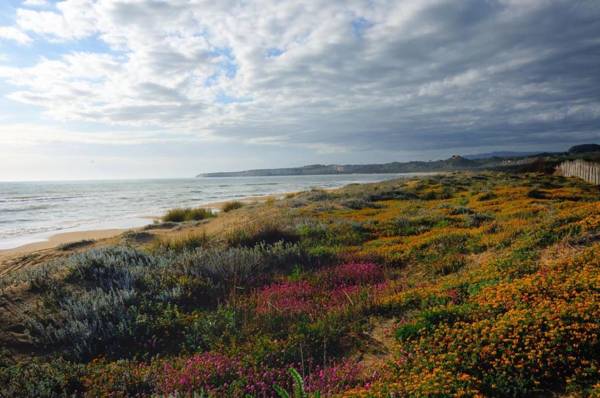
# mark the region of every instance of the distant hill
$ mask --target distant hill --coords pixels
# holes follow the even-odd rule
[[[571,154],[589,153],[592,152],[600,152],[600,145],[596,144],[583,144],[581,145],[577,145],[572,147],[567,151]]]
[[[318,164],[292,168],[258,169],[235,172],[224,172],[206,173],[198,175],[198,177],[236,177],[269,176],[308,175],[356,174],[400,173],[417,172],[449,171],[468,170],[500,164],[500,160],[472,160],[456,155],[444,160],[428,161],[394,162],[381,164],[365,164],[351,165],[353,164],[339,165],[334,164],[324,165]]]
[[[503,151],[498,151],[494,152],[484,153],[478,154],[464,155],[464,158],[472,160],[482,159],[497,158],[524,157],[534,155],[540,152],[525,152]]]
[[[566,160],[581,159],[592,161],[600,161],[600,145],[594,144],[585,144],[571,147],[568,152],[513,152],[509,151],[485,153],[463,156],[455,155],[447,159],[431,161],[394,162],[379,164],[348,164],[344,165],[330,164],[326,165],[316,164],[299,167],[266,169],[257,169],[234,172],[217,172],[200,174],[196,177],[246,177],[269,176],[316,175],[400,173],[481,170],[497,170],[519,172],[537,172],[552,173],[559,163]]]

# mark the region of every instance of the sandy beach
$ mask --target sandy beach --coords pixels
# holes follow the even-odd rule
[[[13,248],[0,250],[0,269],[4,263],[16,258],[37,252],[55,248],[61,245],[86,240],[94,240],[96,241],[116,237],[127,231],[134,231],[143,229],[144,227],[136,228],[118,228],[78,231],[59,233],[50,236],[47,240],[30,243]],[[271,199],[283,197],[294,192],[282,193],[284,194],[253,196],[237,199],[235,200],[245,204],[249,204],[263,202]],[[224,204],[231,201],[219,201],[205,204],[198,207],[209,208],[218,211],[222,208]],[[145,216],[148,220],[148,226],[154,221],[159,221],[161,216]]]
[[[10,249],[0,250],[0,262],[3,257],[28,254],[32,252],[53,248],[63,244],[84,240],[95,240],[108,238],[116,236],[128,229],[107,229],[105,230],[101,230],[81,231],[62,233],[50,236],[48,240],[39,242],[36,242],[20,246]]]

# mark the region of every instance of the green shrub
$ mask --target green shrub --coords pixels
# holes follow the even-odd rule
[[[23,397],[44,397],[77,396],[82,395],[83,389],[80,379],[83,373],[83,366],[60,359],[42,360],[34,359],[16,363],[0,363],[0,396],[16,398]]]
[[[336,246],[324,245],[319,245],[315,246],[311,246],[307,248],[307,252],[308,256],[312,258],[313,262],[315,262],[319,265],[324,265],[334,263],[338,257],[339,252],[340,248]]]
[[[340,204],[345,207],[350,208],[348,209],[358,210],[366,208],[381,208],[382,206],[370,200],[362,198],[349,198],[341,201]]]
[[[535,272],[538,268],[539,251],[529,247],[520,247],[505,255],[499,258],[495,262],[495,268],[501,273],[513,277],[520,277]]]
[[[58,246],[57,249],[63,251],[67,251],[76,249],[84,247],[91,245],[95,243],[95,240],[80,240],[78,241],[65,243]]]
[[[423,260],[439,258],[449,254],[467,254],[478,250],[479,248],[477,238],[466,233],[458,232],[454,232],[443,235],[435,236],[422,243],[419,247],[413,249],[414,254],[418,260]]]
[[[217,348],[230,342],[235,341],[241,329],[241,317],[236,316],[236,312],[229,308],[220,308],[215,312],[203,314],[193,320],[190,324],[185,327],[183,334],[183,348],[190,352],[202,352]]]
[[[176,235],[172,237],[166,237],[155,241],[150,249],[156,252],[165,251],[182,252],[180,251],[192,250],[198,248],[205,248],[209,247],[213,244],[213,240],[204,231],[200,233],[191,233]]]
[[[475,306],[468,304],[460,305],[446,305],[423,310],[416,317],[413,321],[402,325],[396,330],[396,339],[404,341],[417,337],[423,331],[430,332],[442,323],[447,324],[469,319],[476,310]]]
[[[412,323],[407,323],[400,326],[396,331],[396,338],[401,341],[405,341],[417,337],[420,331],[425,329],[425,324],[418,322],[410,322]]]
[[[535,199],[546,199],[547,197],[545,192],[539,189],[535,189],[535,188],[528,191],[527,196],[527,197]]]
[[[210,209],[200,208],[176,208],[168,211],[162,218],[163,221],[168,222],[173,222],[196,221],[202,220],[216,216]]]
[[[309,246],[317,246],[328,245],[332,246],[347,245],[358,245],[370,239],[371,237],[371,232],[368,226],[360,222],[341,220],[337,220],[329,224],[318,222],[305,221],[296,225],[295,232],[304,245]]]
[[[243,207],[244,205],[244,203],[239,201],[229,201],[231,202],[227,202],[223,205],[222,210],[224,212],[229,212]]]
[[[472,214],[475,212],[473,210],[467,207],[463,206],[457,206],[459,207],[452,208],[449,213],[452,215],[464,215]]]
[[[443,218],[423,217],[416,218],[398,217],[390,222],[387,227],[385,233],[389,236],[406,236],[417,235],[428,231],[435,227],[440,227],[440,222],[448,221]]]
[[[366,200],[373,202],[388,200],[408,200],[417,199],[418,197],[415,193],[404,188],[396,186],[397,187],[383,187],[380,189],[376,189],[375,192],[366,196]]]
[[[448,305],[425,310],[420,313],[419,317],[427,328],[431,330],[440,323],[452,323],[460,321],[467,320],[471,314],[471,313],[475,311],[475,307],[470,304],[464,304],[460,305]]]
[[[309,220],[297,224],[295,230],[296,233],[302,241],[307,242],[322,242],[329,239],[330,231],[328,227],[325,223],[317,222],[313,222]]]
[[[305,193],[301,194],[302,198],[310,202],[317,202],[331,200],[333,197],[333,195],[325,190],[321,189],[312,189],[312,190]]]
[[[486,201],[495,199],[498,197],[494,192],[488,191],[490,192],[485,192],[478,196],[477,199],[479,201]]]
[[[475,213],[467,215],[466,222],[466,226],[469,227],[478,227],[485,223],[494,219],[492,215],[480,213]]]
[[[260,244],[274,244],[278,242],[295,243],[299,241],[299,237],[293,229],[281,225],[273,222],[266,222],[262,223],[257,223],[253,225],[249,225],[242,229],[237,229],[229,233],[226,238],[227,244],[231,246],[253,247]]]

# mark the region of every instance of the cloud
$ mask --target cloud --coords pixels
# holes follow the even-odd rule
[[[111,146],[133,146],[150,144],[195,143],[217,142],[224,141],[221,138],[189,132],[170,133],[158,130],[149,131],[145,129],[95,130],[91,131],[71,129],[58,125],[43,126],[26,122],[22,123],[8,123],[0,124],[0,145],[4,148],[12,146],[21,148],[25,147],[42,146],[50,144],[78,144],[92,146],[96,145]]]
[[[22,8],[18,9],[16,13],[16,23],[22,30],[29,31],[39,34],[46,35],[50,38],[57,40],[71,40],[84,38],[92,34],[97,31],[96,23],[98,17],[95,11],[96,7],[94,1],[82,0],[67,0],[56,4],[57,11],[40,11]]]
[[[53,43],[101,43],[101,51],[81,45],[77,51],[42,56],[37,62],[27,67],[1,66],[0,78],[14,86],[7,98],[40,107],[48,118],[69,122],[93,122],[114,127],[190,133],[259,145],[299,146],[320,153],[346,153],[354,151],[444,150],[469,147],[516,146],[520,143],[546,145],[600,138],[600,74],[596,73],[600,48],[600,8],[595,0],[469,0],[458,2],[450,0],[352,1],[314,0],[300,3],[269,0],[257,2],[220,1],[88,0],[64,0],[49,10],[17,9],[14,30],[29,39],[28,32]]]
[[[9,26],[0,26],[0,40],[4,39],[5,40],[9,40],[14,41],[20,44],[25,45],[31,43],[31,39],[28,35],[17,28]]]

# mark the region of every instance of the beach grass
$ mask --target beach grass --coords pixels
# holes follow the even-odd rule
[[[215,216],[212,210],[204,208],[176,208],[167,211],[165,215],[162,217],[162,221],[167,222],[174,222],[197,221],[204,220]]]
[[[230,202],[226,202],[222,207],[222,211],[226,213],[240,208],[244,207],[244,203],[240,201],[228,201]]]

